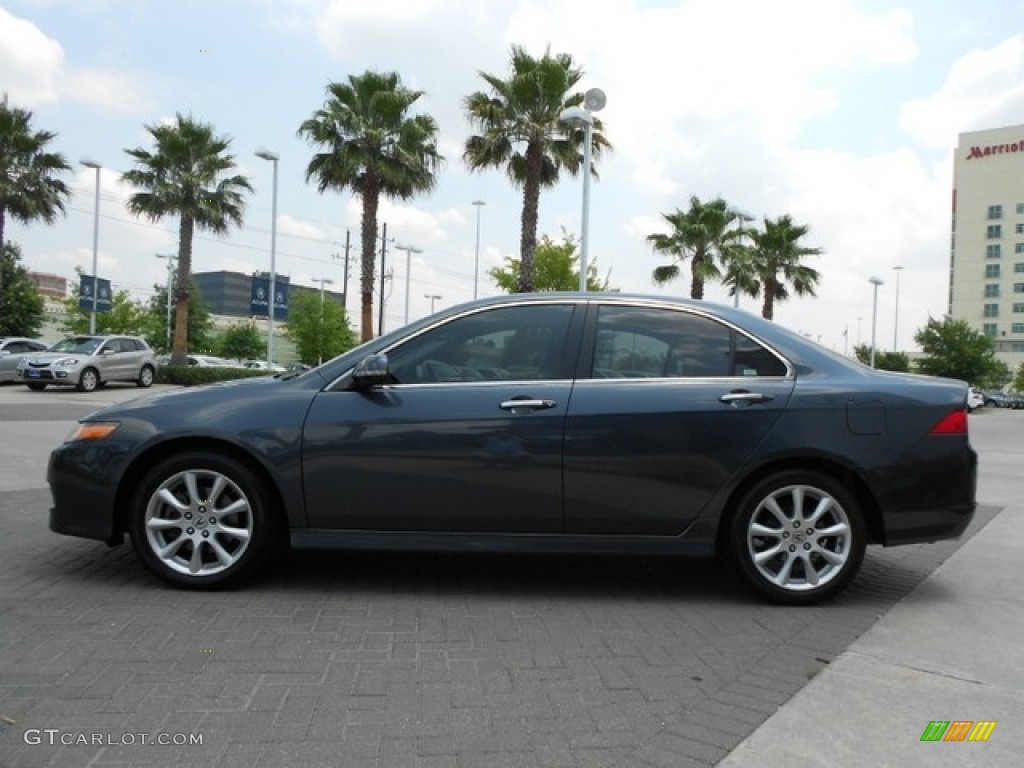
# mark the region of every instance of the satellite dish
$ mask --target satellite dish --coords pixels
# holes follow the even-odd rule
[[[606,104],[607,99],[605,94],[600,88],[592,88],[586,92],[584,100],[584,107],[589,111],[593,112],[600,111]]]

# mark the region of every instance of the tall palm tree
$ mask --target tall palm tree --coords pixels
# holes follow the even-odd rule
[[[803,257],[822,254],[821,248],[801,246],[800,241],[809,231],[808,226],[796,225],[788,214],[773,220],[765,218],[763,230],[750,232],[754,264],[758,282],[763,292],[762,317],[772,320],[775,302],[787,300],[790,296],[790,288],[798,295],[815,295],[815,289],[820,280],[820,273],[813,268],[801,263]]]
[[[8,214],[26,224],[39,219],[50,225],[56,220],[57,213],[65,211],[64,203],[70,196],[70,188],[56,176],[71,169],[62,154],[45,151],[47,146],[56,136],[55,132],[35,131],[31,128],[32,113],[9,105],[6,93],[0,103],[0,249],[5,245],[5,221]],[[3,282],[0,274],[0,301],[3,301]]]
[[[227,153],[231,138],[216,135],[212,125],[178,114],[173,124],[157,124],[145,126],[156,144],[152,152],[141,147],[125,150],[139,166],[122,174],[125,180],[142,191],[133,194],[126,205],[133,214],[157,221],[168,215],[179,216],[179,239],[177,263],[175,323],[171,362],[176,365],[185,364],[188,348],[188,321],[193,235],[196,228],[224,235],[231,224],[241,225],[244,206],[243,192],[252,192],[249,180],[241,175],[224,175],[235,169],[235,157]]]
[[[483,72],[478,73],[490,88],[490,93],[476,92],[465,98],[464,105],[468,119],[480,133],[469,137],[465,143],[464,159],[471,171],[503,166],[512,183],[523,190],[520,253],[520,292],[533,292],[535,279],[534,255],[536,248],[540,188],[555,185],[562,167],[574,175],[581,169],[584,130],[565,126],[559,121],[562,110],[583,104],[584,93],[571,91],[584,74],[569,54],[552,54],[548,50],[540,59],[530,56],[521,46],[511,48],[511,76],[507,79]],[[592,157],[596,158],[610,145],[601,132],[603,125],[595,118],[592,131]]]
[[[647,238],[656,252],[668,255],[673,259],[673,264],[657,267],[653,273],[653,279],[659,286],[680,276],[682,263],[689,258],[691,273],[691,298],[703,299],[705,281],[722,279],[722,273],[715,260],[725,260],[723,254],[733,249],[738,238],[747,233],[744,229],[730,227],[741,215],[730,208],[727,202],[720,196],[705,204],[697,196],[691,196],[689,210],[677,209],[674,213],[662,214],[673,230],[668,234],[658,233],[651,234]]]
[[[298,134],[325,151],[315,154],[306,169],[306,181],[316,178],[318,190],[351,188],[362,199],[361,244],[361,336],[364,342],[373,337],[373,298],[378,209],[380,196],[409,199],[417,193],[432,190],[436,181],[435,175],[443,160],[437,148],[437,123],[429,114],[409,115],[410,108],[424,93],[404,87],[398,73],[366,71],[363,75],[349,77],[345,83],[332,82],[327,85],[328,97],[323,106],[301,124]]]

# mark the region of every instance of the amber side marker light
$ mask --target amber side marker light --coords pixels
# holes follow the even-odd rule
[[[101,440],[106,438],[119,428],[119,423],[113,422],[93,422],[77,424],[65,442],[86,441]]]
[[[957,410],[949,414],[940,420],[929,433],[933,435],[964,435],[968,434],[968,420],[966,410]]]

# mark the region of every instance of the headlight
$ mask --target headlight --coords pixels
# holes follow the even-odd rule
[[[76,358],[64,358],[54,362],[52,365],[57,366],[64,366],[75,365],[80,361]]]
[[[93,441],[105,439],[115,432],[120,426],[119,422],[79,422],[65,440],[66,443],[81,441]]]

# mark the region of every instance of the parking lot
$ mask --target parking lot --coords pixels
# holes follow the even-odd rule
[[[254,584],[233,592],[189,593],[170,590],[149,577],[130,550],[58,536],[47,531],[48,492],[43,481],[46,454],[80,416],[106,400],[138,396],[140,390],[112,387],[90,395],[0,386],[0,525],[0,766],[368,766],[401,768],[714,766],[956,550],[964,541],[869,551],[862,572],[839,600],[813,608],[782,608],[759,603],[718,563],[638,558],[311,553],[292,556]],[[972,438],[984,461],[1018,438],[1024,412],[986,410],[971,418]],[[968,537],[998,514],[997,506],[982,506]]]

